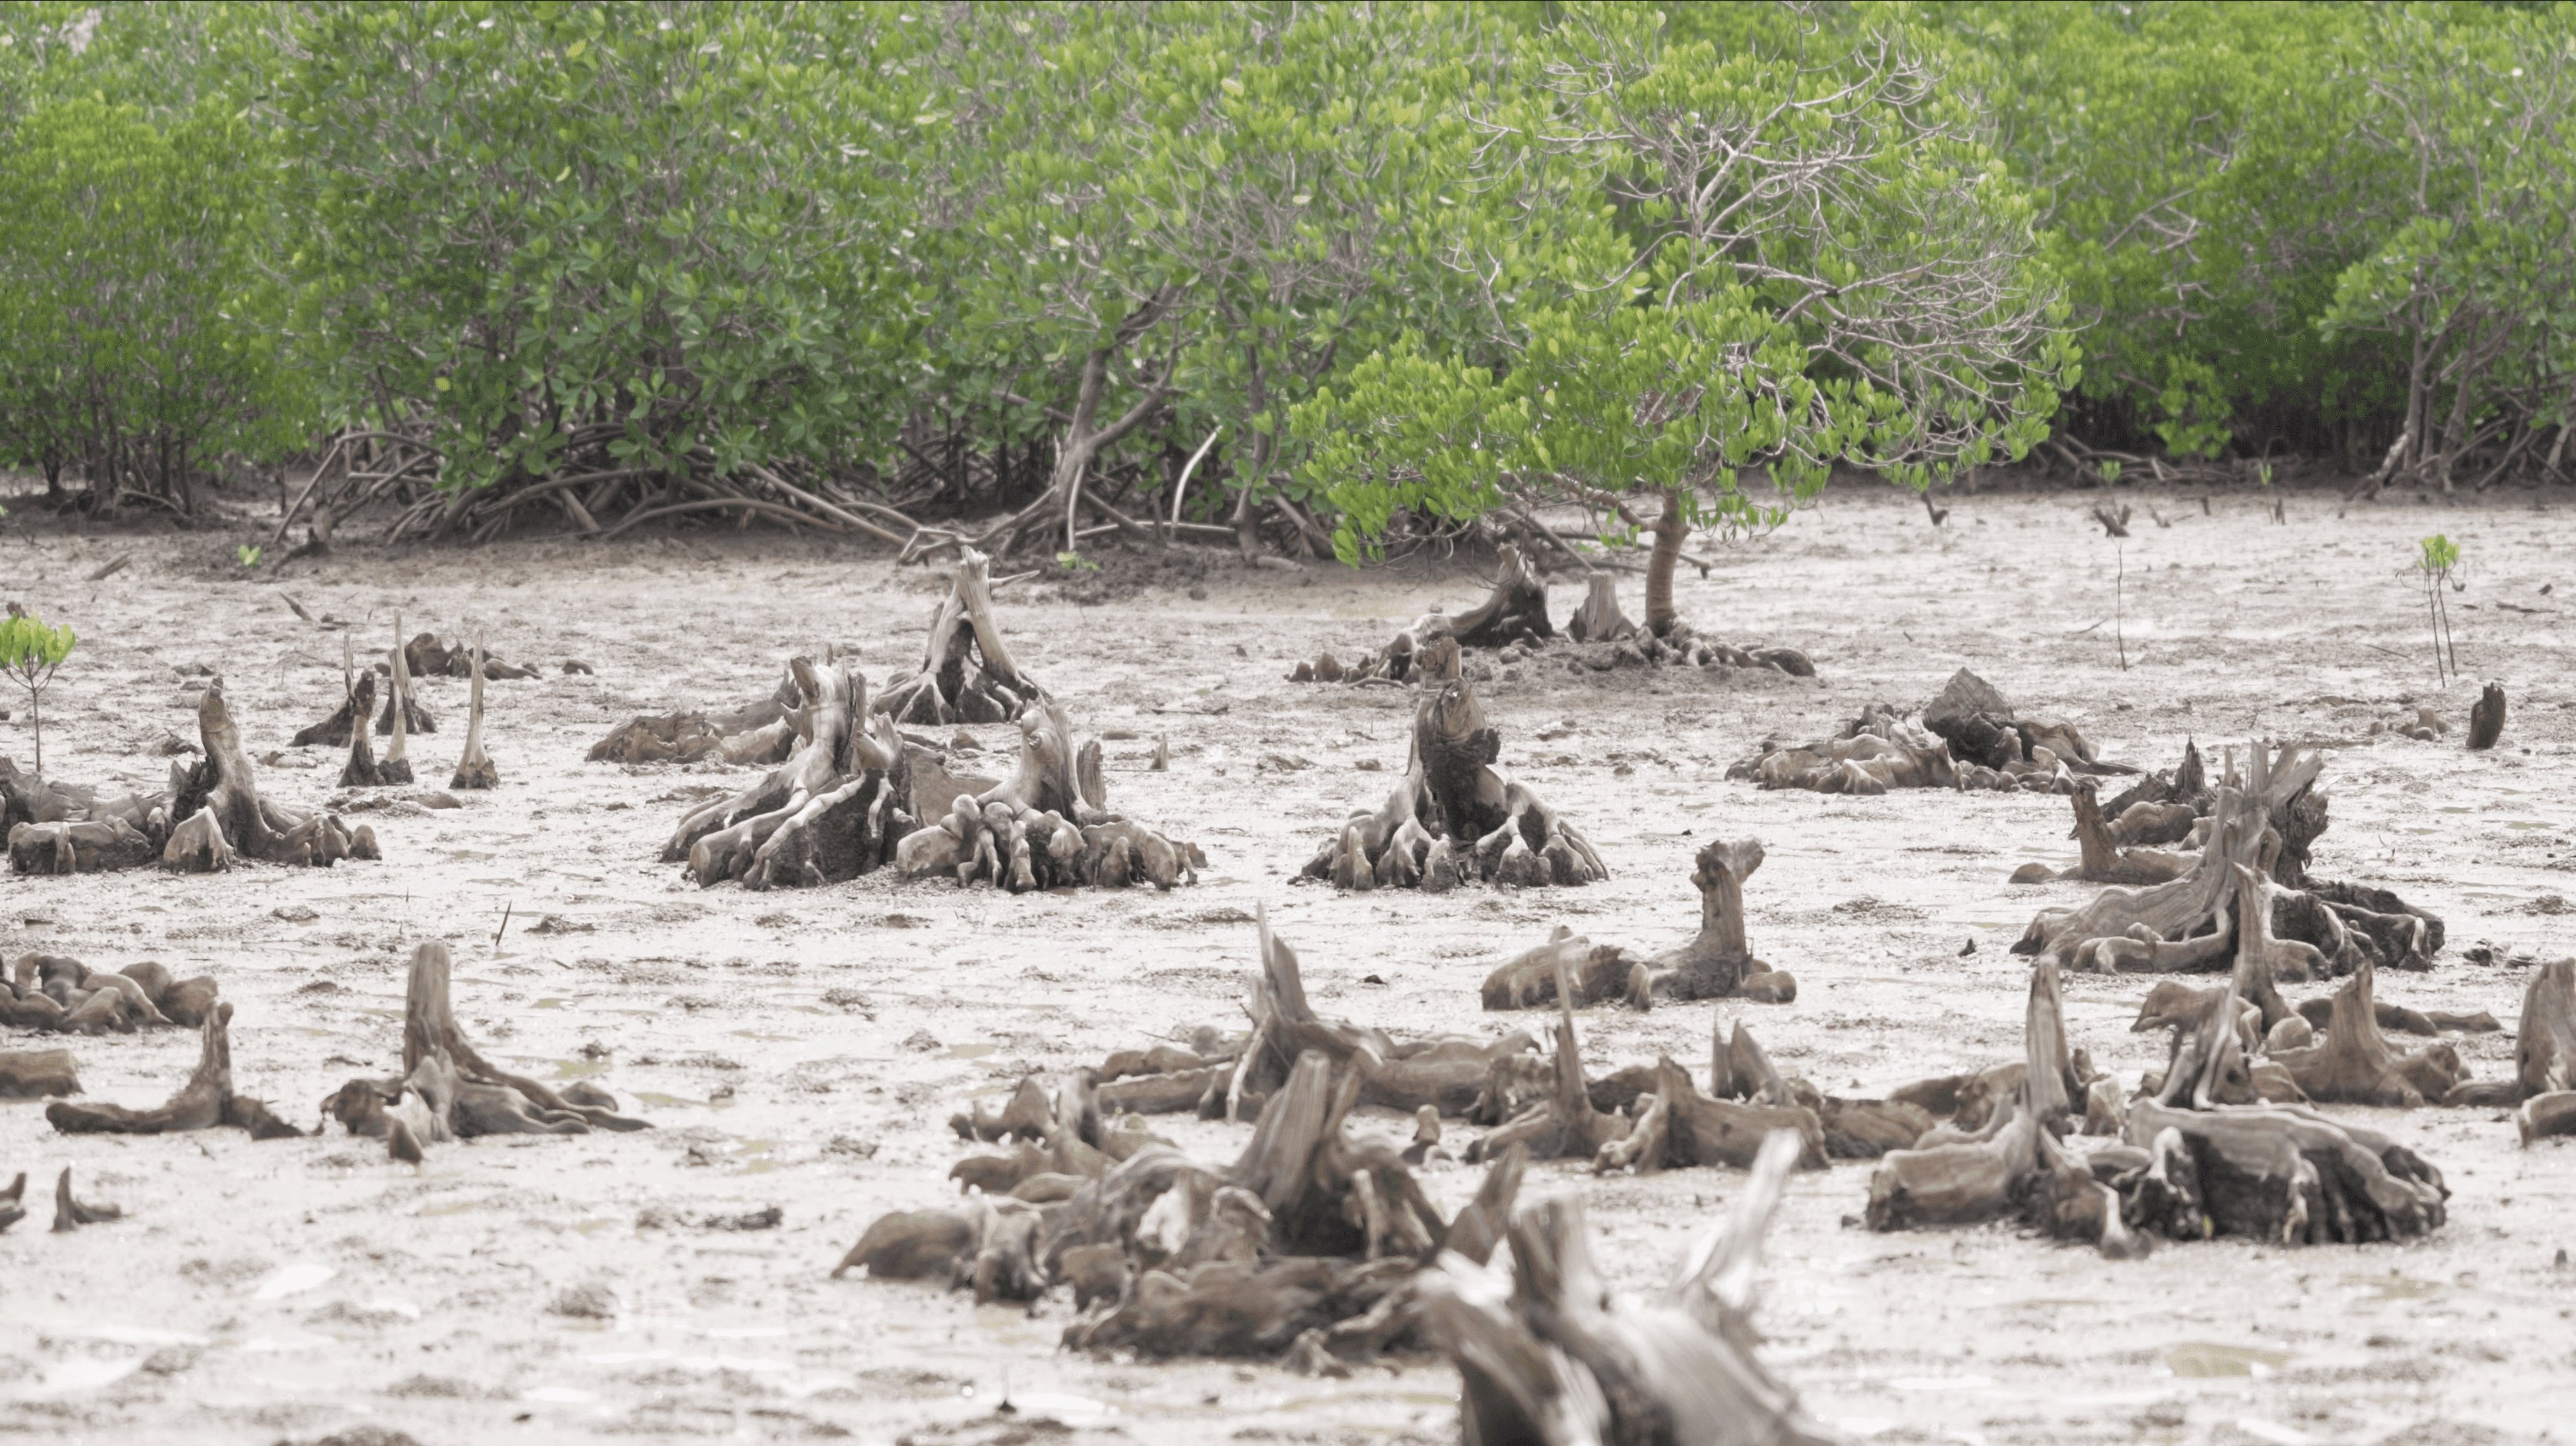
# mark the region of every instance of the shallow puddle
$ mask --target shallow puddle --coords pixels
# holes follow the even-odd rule
[[[2188,1378],[2212,1378],[2266,1376],[2276,1372],[2291,1359],[2291,1352],[2256,1347],[2206,1342],[2182,1342],[2167,1347],[2164,1353],[2165,1365],[2174,1376]]]

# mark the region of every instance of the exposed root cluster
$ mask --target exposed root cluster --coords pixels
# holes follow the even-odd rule
[[[2093,745],[2070,723],[2019,717],[1998,690],[1963,668],[1912,718],[1884,703],[1870,705],[1832,737],[1801,745],[1773,738],[1729,768],[1728,778],[1752,779],[1760,788],[1875,795],[1896,787],[2075,793],[2087,778],[2136,772],[2127,766],[2100,761]]]
[[[1081,884],[1115,887],[1144,882],[1165,889],[1196,878],[1203,854],[1110,810],[1098,739],[1078,735],[1065,708],[1017,673],[992,617],[984,556],[968,549],[956,566],[950,593],[933,620],[928,662],[872,700],[863,674],[834,660],[791,659],[777,718],[752,726],[759,709],[742,714],[742,740],[782,729],[791,743],[783,763],[751,788],[687,813],[663,850],[666,863],[684,861],[701,886],[738,878],[749,888],[813,886],[845,880],[892,863],[907,877],[938,876],[1021,891]],[[928,750],[908,746],[895,722],[906,717],[990,722],[1016,717],[1021,733],[1016,770],[1005,782],[956,777]],[[593,756],[651,757],[667,745],[680,757],[703,741],[732,754],[723,734],[638,718],[593,750]]]
[[[1968,1223],[2015,1215],[2047,1235],[2090,1242],[2115,1259],[2143,1255],[2156,1235],[2182,1241],[2234,1234],[2282,1244],[2402,1239],[2424,1234],[2443,1223],[2447,1193],[2438,1171],[2407,1149],[2367,1129],[2330,1120],[2305,1106],[2259,1100],[2239,1035],[2239,1003],[2248,985],[2261,989],[2260,944],[2242,950],[2230,981],[2198,1019],[2178,1019],[2174,1061],[2137,1099],[2123,1101],[2107,1080],[2085,1080],[2067,1040],[2056,960],[2044,957],[2034,966],[2019,1079],[1979,1076],[1989,1097],[2011,1086],[1979,1126],[1949,1126],[1883,1161],[1873,1176],[1866,1218],[1875,1230]],[[2117,1142],[2084,1152],[2069,1142],[2079,1119],[2091,1133],[2117,1133]]]
[[[1550,624],[1545,586],[1515,545],[1501,547],[1499,576],[1484,603],[1456,615],[1430,612],[1396,634],[1385,646],[1346,663],[1328,651],[1297,665],[1287,677],[1296,682],[1413,681],[1424,676],[1422,666],[1433,643],[1449,639],[1465,649],[1498,650],[1498,661],[1507,666],[1535,660],[1560,660],[1573,671],[1605,671],[1624,666],[1669,666],[1767,668],[1796,677],[1815,677],[1814,664],[1795,648],[1746,649],[1697,636],[1687,624],[1676,623],[1661,633],[1630,621],[1619,606],[1613,574],[1591,573],[1586,598],[1561,632]]]
[[[144,1027],[200,1027],[215,1004],[218,985],[210,975],[179,981],[159,962],[140,962],[115,973],[96,971],[69,957],[28,952],[16,960],[14,977],[0,981],[0,1023],[39,1031],[86,1034],[133,1031]]]
[[[0,817],[6,817],[10,864],[16,872],[59,874],[127,869],[154,862],[178,872],[212,872],[229,868],[236,855],[263,862],[327,867],[343,859],[381,858],[371,827],[346,825],[336,814],[296,810],[260,795],[250,760],[228,711],[222,679],[211,680],[198,706],[204,757],[191,766],[174,765],[166,793],[107,800],[85,791],[54,785],[23,785],[13,774],[0,778]]]
[[[1443,638],[1425,648],[1416,676],[1440,683],[1417,707],[1404,778],[1375,812],[1354,813],[1301,871],[1303,877],[1331,880],[1338,888],[1416,887],[1438,893],[1473,880],[1523,887],[1584,884],[1608,877],[1608,871],[1582,831],[1499,765],[1499,732],[1488,724],[1473,685],[1459,676],[1458,642]]]
[[[418,1164],[429,1144],[493,1134],[584,1134],[596,1129],[631,1131],[651,1128],[647,1122],[618,1114],[615,1098],[593,1083],[578,1082],[559,1092],[491,1065],[470,1044],[455,1021],[450,996],[451,955],[444,944],[424,943],[417,948],[410,963],[404,1020],[403,1072],[398,1078],[352,1078],[324,1102],[324,1113],[340,1121],[351,1134],[385,1139],[392,1159]]]
[[[979,1301],[1036,1299],[1059,1285],[1070,1286],[1081,1315],[1064,1333],[1067,1347],[1147,1356],[1280,1357],[1302,1371],[1336,1374],[1391,1347],[1417,1342],[1423,1307],[1415,1283],[1444,1250],[1479,1262],[1489,1257],[1521,1182],[1520,1157],[1497,1161],[1475,1199],[1453,1219],[1442,1215],[1397,1149],[1352,1137],[1345,1124],[1365,1092],[1365,1065],[1304,1050],[1263,1104],[1249,1144],[1231,1164],[1207,1165],[1140,1130],[1105,1130],[1089,1096],[1024,1086],[1011,1111],[1022,1153],[962,1164],[956,1175],[972,1194],[957,1208],[888,1214],[870,1225],[833,1273],[864,1269],[872,1279],[931,1279],[973,1289]]]
[[[2308,878],[2309,849],[2327,826],[2327,797],[2314,786],[2323,767],[2320,754],[2250,745],[2247,774],[2239,778],[2232,760],[2218,787],[2205,787],[2196,746],[2172,774],[2157,774],[2100,809],[2086,793],[2075,794],[2076,825],[2084,859],[2072,876],[2115,884],[2081,906],[2042,910],[2013,949],[2055,959],[2063,969],[2171,973],[2223,969],[2236,953],[2236,894],[2243,877],[2264,901],[2271,971],[2287,982],[2344,974],[2368,964],[2411,971],[2428,968],[2445,941],[2442,921],[2380,889]],[[2061,875],[2034,865],[2014,877],[2025,882]],[[2148,841],[2180,842],[2183,851],[2155,849]]]

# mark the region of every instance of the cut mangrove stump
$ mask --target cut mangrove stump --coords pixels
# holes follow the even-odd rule
[[[220,1003],[204,1022],[200,1061],[190,1078],[172,1098],[156,1108],[137,1110],[110,1104],[78,1104],[60,1100],[48,1106],[45,1117],[58,1131],[69,1133],[163,1134],[230,1126],[247,1130],[256,1141],[295,1137],[302,1132],[275,1116],[263,1102],[233,1093],[228,1026],[233,1006]]]
[[[1446,639],[1462,648],[1492,649],[1543,642],[1556,634],[1548,616],[1546,587],[1517,546],[1506,543],[1498,549],[1498,573],[1485,601],[1454,616],[1434,611],[1397,633],[1386,646],[1345,665],[1328,652],[1296,666],[1288,680],[1299,682],[1337,682],[1376,679],[1405,682],[1421,676],[1418,664],[1432,644]],[[1437,669],[1430,676],[1436,681],[1455,674]]]
[[[1746,1103],[1701,1092],[1668,1057],[1634,1080],[1625,1115],[1603,1105],[1618,1102],[1599,1098],[1604,1086],[1616,1087],[1619,1076],[1598,1086],[1586,1078],[1570,1003],[1572,984],[1560,981],[1555,1048],[1542,1096],[1522,1106],[1521,1091],[1540,1082],[1527,1072],[1498,1065],[1491,1070],[1487,1097],[1478,1106],[1488,1116],[1517,1111],[1468,1147],[1465,1157],[1470,1164],[1519,1148],[1535,1159],[1587,1158],[1601,1171],[1749,1165],[1764,1138],[1787,1129],[1806,1143],[1800,1158],[1819,1169],[1826,1163],[1824,1127],[1814,1110],[1790,1102],[1786,1086],[1771,1075],[1771,1097]],[[1713,1082],[1728,1090],[1729,1078]]]
[[[1618,602],[1614,576],[1606,571],[1589,575],[1585,600],[1570,619],[1565,630],[1568,637],[1577,642],[1613,643],[1637,636],[1642,630],[1623,613]]]
[[[1018,1177],[1010,1195],[972,1194],[951,1210],[894,1212],[873,1222],[832,1273],[864,1270],[871,1279],[930,1279],[973,1290],[978,1300],[1035,1300],[1058,1284],[1072,1285],[1081,1317],[1064,1332],[1067,1347],[1147,1356],[1285,1357],[1292,1369],[1329,1374],[1413,1339],[1421,1315],[1411,1287],[1427,1263],[1444,1250],[1481,1262],[1499,1238],[1525,1168],[1517,1154],[1496,1164],[1468,1206],[1446,1220],[1394,1148],[1351,1136],[1346,1123],[1364,1088],[1359,1064],[1338,1068],[1321,1052],[1305,1052],[1264,1104],[1249,1143],[1231,1166],[1208,1166],[1157,1140],[1101,1133],[1097,1150],[1068,1138],[1082,1103],[1065,1094],[1030,1106],[1058,1143],[1047,1152],[1023,1146],[1031,1167],[1061,1162],[1068,1170],[959,1171],[968,1186]]]
[[[1075,885],[1119,888],[1145,882],[1162,891],[1195,880],[1206,859],[1195,845],[1173,839],[1110,810],[1098,738],[1077,735],[1065,708],[1042,694],[1020,714],[1018,762],[1010,779],[976,793],[959,788],[943,811],[934,812],[935,800],[915,792],[923,825],[901,838],[894,861],[904,877],[951,876],[962,886],[981,882],[1016,892]]]
[[[699,807],[686,816],[662,851],[665,862],[686,861],[692,878],[704,887],[739,878],[747,888],[808,887],[856,877],[893,861],[898,843],[914,826],[914,776],[911,758],[889,719],[869,715],[866,679],[855,669],[799,656],[788,665],[797,700],[784,719],[797,741],[786,762],[743,793]]]
[[[1700,932],[1681,948],[1634,967],[1625,998],[1633,1008],[1648,1009],[1657,995],[1681,1001],[1744,996],[1764,1003],[1794,1002],[1795,979],[1751,956],[1747,939],[1742,884],[1762,864],[1765,854],[1759,841],[1747,839],[1734,842],[1711,841],[1696,852],[1693,882],[1700,892],[1703,908]]]
[[[2518,1107],[2515,1119],[2525,1148],[2542,1138],[2576,1134],[2576,960],[2562,959],[2543,964],[2528,985],[2519,1021],[2514,1078],[2501,1082],[2461,1082],[2443,1099],[2444,1104]]]
[[[353,685],[348,704],[351,714],[348,758],[339,777],[341,788],[374,787],[410,782],[407,760],[401,764],[400,771],[404,776],[398,779],[387,776],[386,766],[378,763],[373,754],[370,718],[376,686],[374,674],[368,673],[359,676]]]
[[[922,663],[912,671],[893,675],[873,706],[899,723],[1001,723],[1020,717],[1023,708],[1043,698],[1043,691],[1016,666],[994,616],[987,555],[965,547],[952,567],[950,589],[933,612]]]
[[[498,786],[497,769],[483,748],[485,657],[484,645],[478,636],[472,647],[470,665],[469,726],[459,763],[449,783],[449,789],[490,790]]]
[[[108,1031],[129,1032],[144,1027],[201,1026],[214,1005],[218,988],[211,975],[177,981],[166,967],[154,962],[137,963],[117,973],[96,972],[71,957],[30,953],[18,958],[13,977],[0,979],[0,1023],[47,1032],[97,1034]]]
[[[198,706],[204,755],[190,770],[173,770],[174,786],[166,816],[176,821],[159,856],[163,867],[183,872],[212,872],[228,868],[235,854],[256,861],[325,868],[343,859],[373,860],[381,857],[372,830],[363,824],[349,829],[334,813],[301,813],[260,796],[251,763],[227,708],[222,679],[211,680]]]
[[[2080,777],[2132,773],[2127,766],[2100,762],[2093,747],[2071,724],[2017,717],[2008,702],[1984,680],[1962,668],[1913,720],[1889,704],[1872,704],[1831,738],[1801,745],[1774,737],[1728,769],[1728,777],[1750,779],[1762,788],[1873,795],[1896,787],[2074,793]]]
[[[60,874],[122,870],[151,862],[168,830],[165,795],[124,795],[110,800],[94,790],[62,782],[37,780],[19,772],[9,760],[0,758],[0,831],[4,829],[12,868],[19,873]]]
[[[2087,843],[2087,856],[2108,873],[2141,859],[2181,859],[2183,868],[2164,882],[2107,888],[2082,906],[2040,911],[2013,950],[2055,957],[2064,969],[2168,973],[2216,970],[2235,955],[2237,868],[2251,868],[2267,910],[2267,929],[2279,936],[2271,964],[2282,981],[2351,972],[2366,961],[2387,968],[2425,969],[2442,944],[2441,922],[2383,890],[2307,878],[2307,851],[2326,826],[2326,801],[2316,787],[2322,755],[2257,744],[2248,748],[2249,778],[2228,777],[2205,795],[2205,809],[2182,841],[2197,853],[2165,855],[2135,847],[2111,857],[2099,832]],[[2171,830],[2141,808],[2166,802],[2131,791],[2102,812]],[[2197,776],[2197,754],[2187,752],[2183,771]],[[2141,875],[2162,871],[2162,861]]]
[[[712,759],[740,765],[776,765],[789,759],[799,740],[789,715],[802,701],[801,691],[791,666],[771,694],[743,708],[715,715],[690,710],[661,715],[641,715],[621,725],[589,750],[588,761],[635,764],[695,762]]]
[[[2472,708],[2466,746],[2473,751],[2492,749],[2499,742],[2507,717],[2507,700],[2505,692],[2499,683],[2491,681],[2484,685],[2480,699]]]
[[[1592,1260],[1582,1208],[1573,1198],[1539,1202],[1509,1216],[1512,1282],[1507,1291],[1467,1259],[1447,1256],[1415,1284],[1421,1335],[1449,1357],[1461,1376],[1460,1431],[1466,1446],[1641,1446],[1678,1441],[1710,1446],[1824,1446],[1835,1439],[1803,1413],[1793,1392],[1760,1364],[1750,1319],[1760,1243],[1799,1151],[1793,1136],[1767,1144],[1729,1218],[1702,1237],[1661,1301],[1648,1305],[1620,1303]]]
[[[425,1145],[494,1134],[584,1134],[596,1129],[632,1131],[652,1128],[647,1121],[618,1115],[613,1096],[586,1081],[559,1094],[540,1083],[498,1069],[478,1054],[454,1020],[450,989],[452,957],[444,944],[424,943],[412,955],[407,986],[403,1043],[403,1075],[392,1079],[352,1079],[324,1102],[324,1110],[352,1134],[385,1139],[392,1158],[419,1164]]]
[[[509,664],[483,655],[483,645],[479,638],[469,647],[463,638],[451,646],[441,644],[434,633],[424,632],[415,636],[404,648],[409,673],[414,677],[445,676],[468,679],[478,667],[488,677],[497,681],[537,679],[542,676],[537,668]]]
[[[1440,640],[1427,649],[1421,665],[1427,678],[1447,680],[1417,708],[1405,777],[1376,811],[1355,813],[1301,870],[1301,877],[1330,880],[1339,888],[1415,887],[1439,893],[1471,880],[1521,887],[1587,884],[1609,873],[1583,832],[1499,766],[1499,733],[1488,724],[1472,684],[1458,675],[1459,656],[1455,640]]]

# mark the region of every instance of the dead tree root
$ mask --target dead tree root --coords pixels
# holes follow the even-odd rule
[[[218,1004],[205,1019],[200,1061],[188,1081],[164,1105],[140,1110],[109,1104],[77,1104],[60,1100],[48,1106],[45,1117],[61,1133],[164,1134],[229,1126],[244,1129],[256,1140],[296,1137],[303,1132],[275,1116],[263,1102],[233,1093],[229,1033],[232,1005]]]

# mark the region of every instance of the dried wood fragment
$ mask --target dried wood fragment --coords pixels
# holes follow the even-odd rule
[[[2484,685],[2480,699],[2472,708],[2466,746],[2473,751],[2492,749],[2499,742],[2507,717],[2507,697],[2500,683],[2490,681]]]
[[[256,1141],[298,1136],[302,1131],[276,1117],[263,1102],[233,1093],[228,1027],[233,1007],[228,1003],[218,1005],[204,1022],[200,1062],[186,1083],[165,1104],[142,1111],[112,1104],[78,1104],[60,1100],[47,1107],[46,1118],[59,1132],[74,1133],[161,1134],[230,1126],[247,1130]]]
[[[66,1166],[60,1173],[55,1194],[56,1213],[52,1229],[53,1233],[70,1233],[83,1226],[122,1219],[124,1212],[117,1206],[100,1202],[81,1202],[73,1194],[70,1167]],[[22,1173],[8,1198],[13,1208],[25,1178]]]

